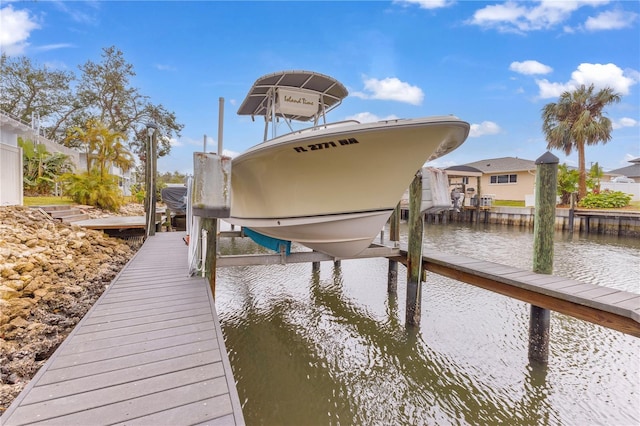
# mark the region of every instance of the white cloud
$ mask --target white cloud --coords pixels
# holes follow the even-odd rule
[[[56,44],[51,44],[39,46],[34,48],[34,50],[41,51],[49,51],[67,48],[76,47],[72,44],[68,43],[58,43]]]
[[[480,136],[496,134],[500,133],[502,130],[499,125],[493,122],[489,121],[484,121],[479,124],[473,124],[471,125],[469,137],[480,137]]]
[[[512,62],[509,68],[510,70],[518,73],[527,75],[542,74],[547,74],[553,71],[552,68],[537,61],[533,60],[529,60],[522,62]]]
[[[416,105],[420,105],[423,101],[424,95],[423,91],[417,86],[413,86],[394,77],[380,80],[374,78],[364,79],[364,92],[355,92],[351,95],[365,99],[392,100]]]
[[[616,121],[612,121],[612,125],[613,129],[619,129],[625,127],[635,127],[639,125],[638,121],[632,118],[624,117]]]
[[[433,9],[442,8],[450,6],[456,2],[453,0],[396,0],[392,3],[396,4],[407,5],[412,5],[414,4],[418,6],[423,9]]]
[[[471,19],[467,20],[467,24],[480,26],[486,29],[495,29],[501,32],[509,32],[522,33],[553,28],[561,25],[571,17],[572,13],[584,6],[599,6],[609,1],[571,1],[543,0],[538,2],[526,3],[511,1],[494,5],[490,5],[476,11]]]
[[[630,27],[638,17],[637,13],[619,11],[621,10],[617,10],[615,11],[606,11],[601,13],[595,17],[589,17],[585,23],[585,28],[590,31],[609,30],[620,29]]]
[[[360,113],[346,117],[345,120],[355,120],[361,123],[368,123],[380,121],[385,120],[394,120],[399,118],[395,115],[391,115],[384,117],[380,117],[372,113],[368,112],[362,112]]]
[[[558,97],[566,91],[570,91],[576,88],[568,83],[556,83],[550,82],[544,78],[540,80],[536,80],[536,84],[538,85],[539,89],[539,98],[544,99]]]
[[[630,162],[635,159],[639,157],[636,155],[629,154],[625,154],[624,161],[620,163],[626,163]]]
[[[155,64],[156,69],[160,70],[161,71],[176,71],[176,69],[174,66],[162,64]]]
[[[78,23],[89,25],[96,25],[98,22],[98,12],[100,8],[100,2],[93,1],[83,2],[73,2],[55,1],[54,4],[56,8],[69,16],[69,18]]]
[[[241,154],[238,152],[226,149],[223,149],[223,155],[229,157],[234,158],[239,155]]]
[[[592,64],[584,63],[579,65],[577,70],[573,71],[571,75],[571,79],[566,83],[550,82],[546,79],[536,80],[540,91],[538,96],[543,99],[558,97],[564,92],[574,90],[581,85],[587,85],[594,84],[595,88],[598,89],[609,87],[623,96],[629,94],[630,88],[638,82],[638,72],[633,70],[629,71],[624,71],[614,64]]]
[[[0,50],[7,55],[21,55],[29,45],[27,41],[32,31],[41,27],[27,10],[14,10],[11,4],[0,9]]]
[[[183,142],[175,138],[170,138],[170,144],[172,148],[184,146]]]

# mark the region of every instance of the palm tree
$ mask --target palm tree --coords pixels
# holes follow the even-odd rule
[[[611,139],[612,121],[603,115],[604,106],[621,101],[621,95],[614,92],[612,88],[607,87],[594,94],[595,89],[593,83],[588,87],[582,85],[572,92],[566,91],[561,95],[557,103],[547,104],[542,111],[543,124],[542,128],[548,143],[547,149],[562,149],[567,156],[575,149],[578,155],[579,182],[578,186],[579,198],[586,196],[586,180],[585,145],[594,145],[607,142]]]
[[[86,126],[76,126],[70,129],[66,138],[68,141],[72,141],[78,144],[84,145],[87,158],[87,174],[95,169],[101,177],[106,176],[113,165],[124,171],[131,169],[136,163],[131,154],[126,148],[123,142],[124,138],[123,134],[111,130],[98,120],[92,119],[87,121]]]

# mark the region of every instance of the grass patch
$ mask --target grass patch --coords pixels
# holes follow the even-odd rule
[[[525,201],[515,200],[493,200],[492,205],[492,206],[501,207],[525,207]]]
[[[47,196],[33,197],[26,197],[25,195],[23,202],[25,206],[36,206],[59,205],[70,205],[74,204],[73,199],[66,197]]]

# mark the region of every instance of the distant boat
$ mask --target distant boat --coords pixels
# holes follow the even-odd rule
[[[338,106],[348,93],[343,85],[329,76],[309,71],[284,71],[263,76],[256,81],[237,112],[241,115],[264,116],[265,124],[264,142],[254,146],[232,160],[231,199],[230,217],[224,220],[276,239],[295,242],[337,258],[352,257],[365,250],[379,233],[416,173],[428,161],[443,156],[460,146],[468,136],[470,125],[454,116],[441,116],[412,119],[387,120],[371,123],[350,121],[326,124],[326,113]],[[268,140],[269,126],[274,133],[276,121],[284,121],[292,132]],[[312,127],[293,132],[291,120],[312,122]]]

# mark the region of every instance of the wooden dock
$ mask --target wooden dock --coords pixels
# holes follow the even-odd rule
[[[423,253],[422,263],[425,270],[476,286],[547,309],[554,311],[638,337],[640,337],[640,294],[618,290],[607,287],[591,284],[553,275],[541,274],[509,266],[458,255],[445,254],[431,251]],[[401,256],[391,258],[406,264],[407,247],[400,249]]]
[[[133,229],[145,229],[145,216],[112,216],[110,217],[81,220],[73,223],[88,229],[102,230],[107,229],[122,229],[126,228]]]
[[[244,425],[244,420],[211,291],[204,278],[188,277],[187,248],[182,239],[184,232],[157,233],[149,238],[69,336],[36,375],[0,419],[2,426],[33,425],[104,425],[108,424],[185,425],[201,424],[216,425]]]

